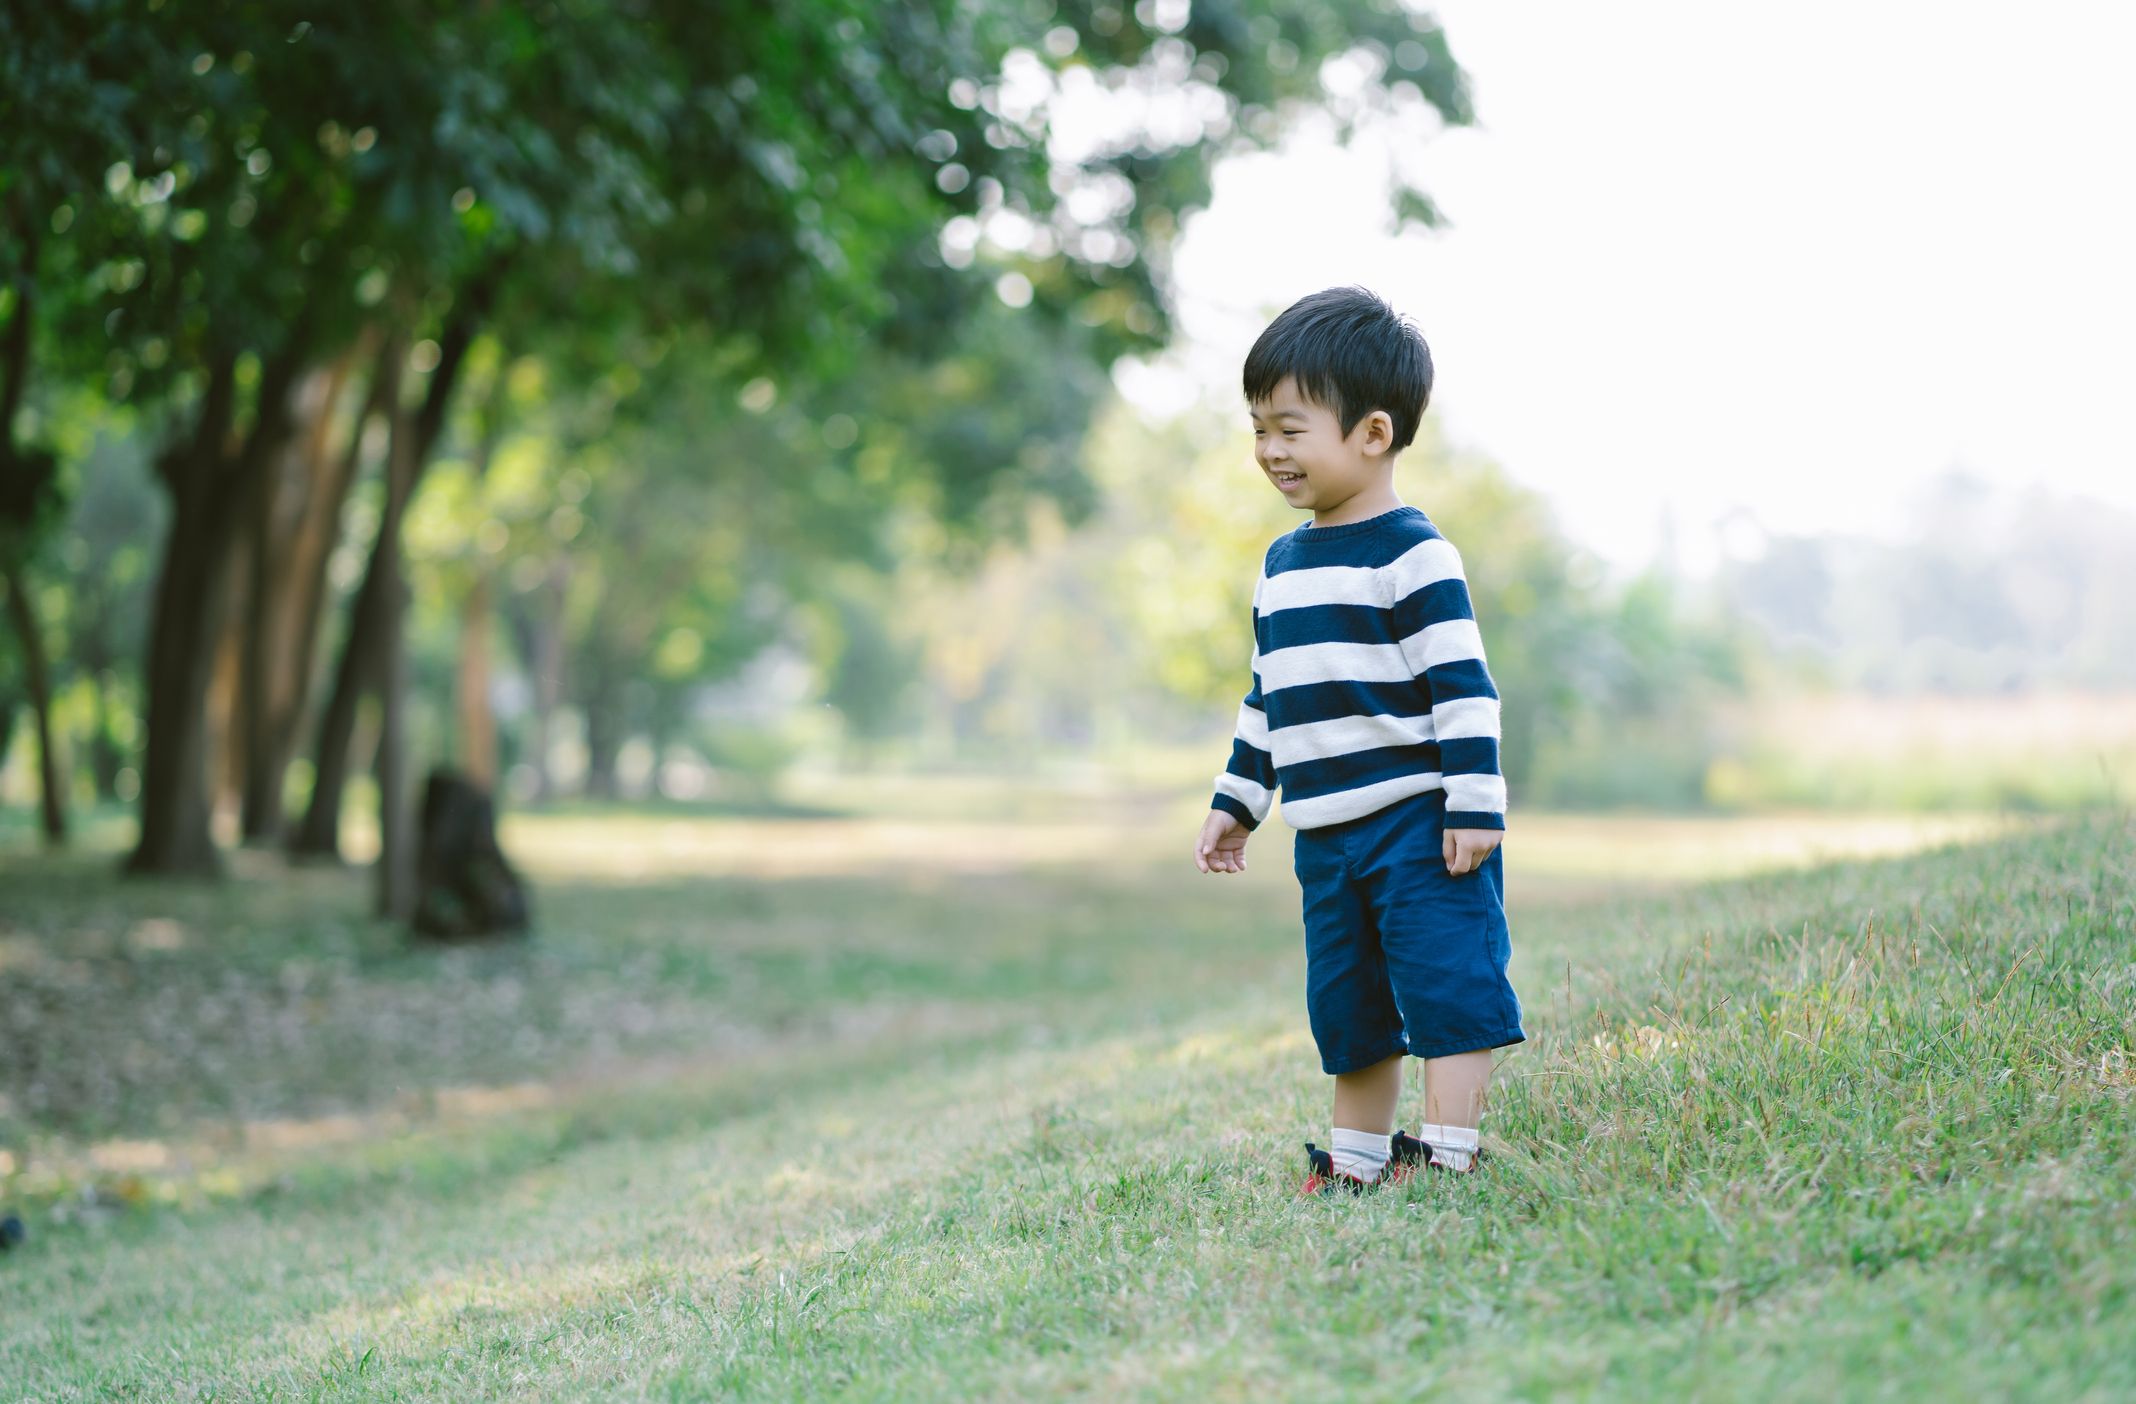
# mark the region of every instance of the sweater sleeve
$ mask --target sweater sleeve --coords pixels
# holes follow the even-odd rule
[[[1488,669],[1460,556],[1449,542],[1433,541],[1412,570],[1397,582],[1394,605],[1396,632],[1405,661],[1428,700],[1446,797],[1446,827],[1504,829],[1507,792],[1500,768],[1500,698]]]
[[[1225,770],[1216,777],[1212,808],[1229,812],[1251,831],[1267,817],[1278,784],[1274,760],[1269,746],[1268,725],[1262,701],[1259,603],[1265,574],[1255,582],[1252,617],[1254,643],[1250,664],[1251,686],[1238,711],[1231,753]]]

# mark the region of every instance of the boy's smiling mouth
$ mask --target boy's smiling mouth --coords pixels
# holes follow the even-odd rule
[[[1280,470],[1272,475],[1277,486],[1281,489],[1286,489],[1301,484],[1304,480],[1304,474]]]

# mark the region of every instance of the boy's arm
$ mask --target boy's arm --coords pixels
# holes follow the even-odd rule
[[[1275,764],[1269,747],[1268,726],[1262,700],[1259,641],[1259,615],[1260,583],[1255,586],[1252,617],[1255,644],[1251,657],[1251,686],[1239,709],[1231,753],[1226,769],[1215,778],[1215,792],[1211,807],[1231,814],[1249,830],[1257,827],[1269,813],[1277,783]]]
[[[1444,539],[1422,543],[1397,563],[1396,631],[1403,654],[1430,703],[1446,796],[1446,829],[1504,829],[1507,792],[1500,768],[1500,702],[1485,657],[1460,556]]]

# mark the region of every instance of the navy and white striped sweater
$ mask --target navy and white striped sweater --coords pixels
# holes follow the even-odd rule
[[[1252,686],[1241,706],[1229,765],[1216,779],[1214,803],[1250,828],[1264,820],[1280,786],[1284,818],[1296,829],[1314,828],[1359,817],[1414,794],[1444,788],[1447,827],[1503,829],[1506,792],[1499,765],[1500,705],[1488,671],[1460,557],[1421,510],[1407,504],[1363,521],[1333,526],[1303,524],[1271,543],[1254,590]]]

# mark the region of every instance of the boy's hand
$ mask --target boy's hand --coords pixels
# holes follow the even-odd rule
[[[1224,810],[1211,808],[1196,843],[1195,862],[1202,873],[1244,872],[1245,868],[1245,848],[1250,832],[1235,816]]]
[[[1449,875],[1459,876],[1473,871],[1481,865],[1499,845],[1503,837],[1502,831],[1493,829],[1460,828],[1445,830],[1443,836],[1443,856]]]

